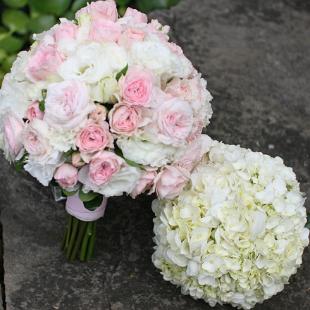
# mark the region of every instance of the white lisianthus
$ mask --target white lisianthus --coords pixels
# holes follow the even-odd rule
[[[275,158],[235,146],[214,142],[208,155],[194,171],[191,177],[191,183],[175,200],[154,201],[153,210],[156,216],[154,220],[155,241],[156,245],[153,260],[154,265],[161,270],[165,280],[182,287],[183,294],[188,294],[195,298],[202,298],[211,305],[228,303],[240,308],[248,309],[279,292],[301,264],[304,247],[308,245],[309,231],[306,227],[306,210],[303,205],[305,200],[299,189],[299,185],[292,169],[285,166],[279,157]]]
[[[135,162],[136,163],[144,165],[148,165],[152,167],[160,167],[169,163],[173,161],[176,157],[177,149],[170,145],[165,145],[157,142],[157,144],[142,140],[133,138],[128,138],[124,137],[117,140],[117,144],[122,151],[125,158]]]
[[[119,96],[119,87],[115,77],[106,77],[100,81],[91,88],[91,99],[94,101],[98,102],[109,103],[113,101],[114,100],[113,96]]]
[[[75,54],[74,54],[60,65],[59,70],[59,74],[62,78],[67,80],[74,79],[90,83],[95,83],[106,77],[113,75],[123,69],[127,64],[127,55],[123,48],[113,43],[100,44],[96,42],[91,42],[79,46]],[[109,61],[102,61],[102,59],[109,59]]]

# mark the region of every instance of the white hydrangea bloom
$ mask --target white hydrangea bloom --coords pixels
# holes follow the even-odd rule
[[[183,294],[188,294],[195,298],[201,298],[211,305],[229,303],[239,308],[249,309],[282,290],[302,262],[303,248],[308,245],[309,230],[305,228],[306,220],[306,210],[303,206],[305,199],[301,193],[293,170],[285,166],[281,158],[275,158],[235,146],[214,142],[206,160],[200,164],[192,174],[191,183],[180,195],[177,199],[170,201],[154,201],[153,208],[155,213],[154,226],[156,248],[153,258],[154,265],[162,271],[164,279],[180,286]]]

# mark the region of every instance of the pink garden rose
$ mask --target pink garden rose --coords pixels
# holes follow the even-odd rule
[[[36,118],[42,120],[44,116],[44,113],[40,110],[39,106],[39,102],[37,101],[35,101],[29,106],[26,112],[26,118],[30,121],[31,121]]]
[[[189,180],[190,175],[187,170],[180,167],[167,166],[159,173],[155,180],[155,187],[157,195],[161,199],[172,199],[178,196],[185,186]]]
[[[125,77],[122,77],[120,81],[121,93],[122,99],[123,97],[123,102],[129,105],[141,106],[145,107],[149,106],[151,100],[153,87],[153,78],[150,72],[141,70],[137,68],[132,68],[128,70],[128,71]]]
[[[46,123],[38,119],[34,119],[32,122],[28,123],[23,132],[23,140],[24,146],[26,150],[29,154],[38,158],[38,160],[44,158],[50,154],[51,149],[47,138],[48,134],[48,127]]]
[[[157,117],[158,137],[160,141],[166,144],[179,145],[184,144],[187,138],[191,132],[194,122],[193,111],[188,102],[182,100],[178,98],[172,98],[162,103],[157,109]]]
[[[128,7],[124,15],[125,18],[130,18],[133,23],[147,23],[147,15],[135,9],[129,8]]]
[[[108,182],[112,177],[115,174],[120,170],[123,163],[123,159],[115,154],[111,152],[107,151],[103,151],[96,154],[91,161],[89,165],[89,177],[90,181],[98,186],[100,186]]]
[[[88,117],[96,123],[100,123],[99,124],[105,121],[107,117],[107,109],[103,106],[99,104],[96,104],[96,108]]]
[[[93,153],[102,150],[107,147],[113,147],[113,138],[109,130],[109,125],[104,121],[101,125],[92,123],[90,123],[79,132],[76,139],[76,144],[79,149],[81,153]]]
[[[56,180],[61,187],[65,189],[72,189],[77,184],[78,180],[78,169],[73,166],[69,164],[65,163],[66,164],[62,164],[59,168],[58,167],[54,175],[55,180]]]
[[[87,119],[88,114],[92,112],[95,108],[95,105],[90,100],[88,89],[83,82],[72,80],[50,84],[47,89],[47,95],[45,103],[45,111],[44,120],[52,127],[58,129],[75,129],[82,126]]]
[[[117,10],[115,1],[111,0],[107,0],[105,1],[99,1],[91,2],[89,6],[89,11],[91,16],[93,20],[108,20],[114,22],[116,22],[118,18],[118,12]]]
[[[122,29],[120,25],[112,21],[103,19],[100,19],[92,21],[89,35],[89,39],[92,40],[100,42],[103,41],[109,41],[116,42],[120,38],[122,31]]]
[[[178,160],[175,164],[177,166],[185,169],[190,172],[194,169],[196,165],[200,162],[203,156],[209,151],[211,146],[212,146],[212,140],[209,136],[199,134],[201,135],[187,146],[184,154]]]
[[[4,143],[5,152],[10,158],[15,159],[18,154],[19,154],[23,147],[22,138],[22,134],[24,127],[24,123],[12,113],[6,115],[3,121]]]
[[[145,171],[144,173],[139,180],[131,194],[132,198],[134,198],[134,199],[139,195],[152,188],[153,184],[154,184],[154,180],[157,174],[155,170],[148,170],[150,171]]]
[[[81,154],[78,152],[74,152],[72,155],[72,160],[71,158],[72,164],[73,166],[77,168],[81,167],[86,164],[85,163],[82,159]]]
[[[58,68],[63,61],[63,56],[59,53],[54,45],[49,45],[41,44],[35,48],[34,54],[30,57],[26,67],[26,74],[27,78],[34,82],[48,79],[49,76],[55,74]]]
[[[54,33],[54,37],[56,42],[57,43],[64,40],[71,40],[76,38],[78,27],[77,25],[70,21],[65,20],[55,27]]]
[[[142,30],[138,28],[130,27],[132,28],[127,28],[122,34],[119,39],[118,43],[126,48],[130,48],[132,44],[139,41],[143,41],[146,35],[146,33]]]
[[[122,104],[118,104],[113,107],[113,108],[109,113],[109,121],[111,129],[111,131],[118,134],[122,134],[130,136],[131,135],[135,133],[139,125],[140,117],[141,119],[141,114],[138,108],[131,106],[127,106]]]

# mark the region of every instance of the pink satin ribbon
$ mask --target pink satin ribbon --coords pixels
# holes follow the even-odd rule
[[[85,208],[83,203],[80,199],[77,193],[75,195],[68,197],[66,203],[66,211],[71,215],[82,221],[88,222],[93,221],[95,221],[104,216],[105,211],[107,204],[107,199],[105,196],[102,203],[99,207],[92,211]]]

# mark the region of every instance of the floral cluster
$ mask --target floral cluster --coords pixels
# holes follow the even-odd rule
[[[201,136],[202,129],[208,124],[212,114],[210,93],[206,89],[206,82],[176,44],[169,42],[169,26],[163,26],[156,20],[148,21],[146,15],[136,10],[128,8],[124,16],[119,19],[115,2],[109,0],[93,2],[76,13],[76,21],[63,20],[48,31],[34,36],[35,42],[29,52],[21,52],[14,64],[10,74],[6,75],[0,94],[0,145],[4,150],[7,159],[22,165],[24,169],[46,186],[54,179],[66,192],[73,192],[80,188],[85,192],[96,192],[108,197],[127,193],[134,197],[146,191],[155,192],[162,198],[173,198],[180,192],[188,180],[190,173],[209,146],[209,140]]]
[[[306,211],[303,205],[305,200],[300,191],[298,182],[292,169],[284,166],[282,159],[275,158],[235,146],[214,142],[209,153],[191,175],[191,181],[179,197],[173,200],[154,201],[153,208],[156,215],[154,222],[155,241],[156,245],[153,260],[156,267],[160,269],[165,279],[181,287],[184,294],[188,294],[195,298],[202,298],[212,306],[218,303],[229,303],[240,308],[249,309],[280,291],[301,264],[304,247],[308,245],[309,231],[305,226],[306,220]]]

